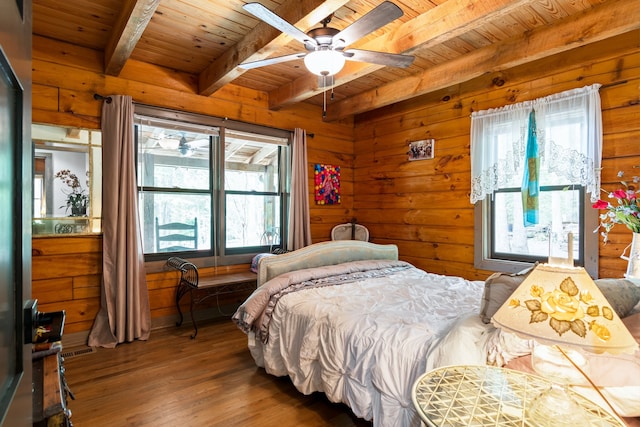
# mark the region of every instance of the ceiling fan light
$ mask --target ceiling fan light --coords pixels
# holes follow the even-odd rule
[[[319,50],[308,53],[304,58],[305,65],[311,73],[321,76],[330,76],[339,72],[343,67],[345,63],[345,59],[342,53],[332,50]]]

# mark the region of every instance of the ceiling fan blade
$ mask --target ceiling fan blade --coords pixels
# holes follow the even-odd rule
[[[313,46],[317,46],[316,40],[314,40],[305,33],[289,23],[271,11],[260,3],[248,3],[242,6],[247,11],[268,24],[299,41],[304,44],[309,44]]]
[[[412,64],[414,56],[381,52],[356,49],[349,49],[343,52],[344,56],[349,60],[376,64],[381,65],[405,68]]]
[[[302,59],[307,53],[299,53],[293,54],[261,60],[239,64],[238,66],[243,69],[247,70],[269,65],[290,61],[298,59]]]
[[[341,31],[333,37],[333,49],[347,46],[368,34],[382,27],[403,15],[402,10],[396,5],[388,1],[385,1],[346,28]]]

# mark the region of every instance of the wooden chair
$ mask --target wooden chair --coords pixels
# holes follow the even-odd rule
[[[198,244],[198,227],[197,216],[194,220],[193,224],[174,222],[160,225],[156,216],[155,221],[156,247],[156,252],[172,252],[193,250],[197,250]]]

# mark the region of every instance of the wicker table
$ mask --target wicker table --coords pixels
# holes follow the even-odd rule
[[[422,375],[416,382],[412,390],[412,400],[422,420],[429,426],[435,427],[452,426],[523,426],[536,425],[526,422],[524,415],[527,403],[550,386],[550,382],[540,377],[518,371],[488,366],[450,366],[433,370]],[[589,426],[625,426],[620,420],[594,403],[576,393],[570,392],[584,410],[590,422]]]

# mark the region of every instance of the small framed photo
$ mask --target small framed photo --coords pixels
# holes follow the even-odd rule
[[[434,159],[434,151],[435,139],[426,139],[424,140],[414,141],[409,143],[408,159],[409,161],[430,159]]]

